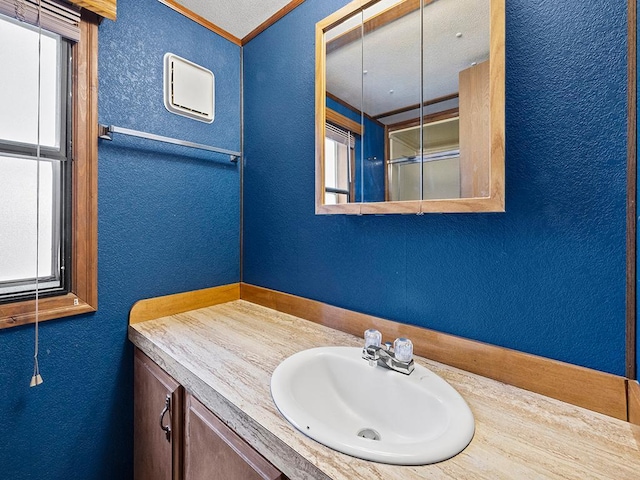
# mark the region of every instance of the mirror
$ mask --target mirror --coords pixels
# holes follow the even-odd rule
[[[504,211],[504,0],[382,0],[370,2],[356,0],[318,23],[316,27],[316,214],[359,214]]]

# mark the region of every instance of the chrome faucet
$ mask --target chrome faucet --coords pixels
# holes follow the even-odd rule
[[[380,332],[373,329],[369,329],[364,333],[365,345],[362,352],[362,358],[368,361],[370,366],[374,366],[379,365],[385,368],[408,375],[414,370],[413,351],[413,346],[411,340],[404,338],[397,338],[393,345],[389,342],[381,345],[382,336]]]

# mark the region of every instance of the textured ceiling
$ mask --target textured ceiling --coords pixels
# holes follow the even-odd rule
[[[490,0],[434,0],[424,8],[422,22],[419,9],[367,34],[363,42],[357,41],[349,43],[327,55],[327,90],[348,103],[362,108],[365,113],[373,116],[420,103],[421,97],[428,100],[458,92],[458,73],[473,64],[489,58]],[[179,0],[178,3],[240,39],[246,36],[274,14],[289,4],[292,0]],[[359,24],[403,3],[403,0],[382,0],[365,10],[361,16],[355,16],[326,33],[327,40],[345,33]],[[417,116],[415,110],[385,118],[382,123],[392,123]],[[427,108],[428,111],[456,107],[457,100]],[[421,49],[424,57],[423,68],[423,88],[421,93],[420,84]],[[419,45],[423,26],[423,46]]]
[[[361,106],[364,112],[373,116],[421,103],[421,51],[423,56],[423,82],[422,97],[427,100],[458,93],[458,73],[474,64],[489,59],[490,0],[437,0],[425,7],[422,22],[419,9],[366,34],[363,41],[355,41],[327,54],[327,91],[355,107]],[[362,17],[356,16],[328,31],[325,38],[339,37],[364,21],[377,15],[386,8],[393,7],[403,2],[396,0],[383,0],[365,11]],[[383,123],[402,121],[401,116],[386,117]],[[423,24],[423,46],[421,47],[421,26]],[[416,116],[415,112],[410,112],[408,119]]]
[[[243,38],[275,13],[288,4],[290,0],[180,0],[176,2],[237,37]]]

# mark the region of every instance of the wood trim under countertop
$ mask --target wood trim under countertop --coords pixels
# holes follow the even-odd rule
[[[633,424],[640,425],[640,385],[638,381],[632,380],[628,380],[628,421]]]
[[[414,344],[414,352],[418,355],[458,368],[623,420],[627,420],[627,380],[622,377],[542,357],[409,325],[399,323],[329,305],[324,303],[252,285],[241,283],[240,292],[241,299],[361,337],[366,328],[378,328],[386,340],[402,336],[410,337]],[[640,392],[638,392],[638,411],[640,415]]]
[[[237,300],[240,298],[240,283],[235,283],[226,285],[198,290],[164,296],[141,300],[135,303],[130,312],[129,323],[133,324],[153,319],[176,314],[205,307]]]

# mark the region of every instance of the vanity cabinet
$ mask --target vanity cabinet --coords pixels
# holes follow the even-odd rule
[[[137,348],[134,363],[134,479],[142,480],[286,480],[285,476],[280,472],[162,369]]]
[[[186,397],[185,420],[184,472],[184,480],[285,480],[284,475],[275,468],[196,399],[188,393]]]
[[[181,478],[182,418],[183,389],[175,380],[144,354],[136,348],[134,359],[134,479],[139,480],[177,480]]]

